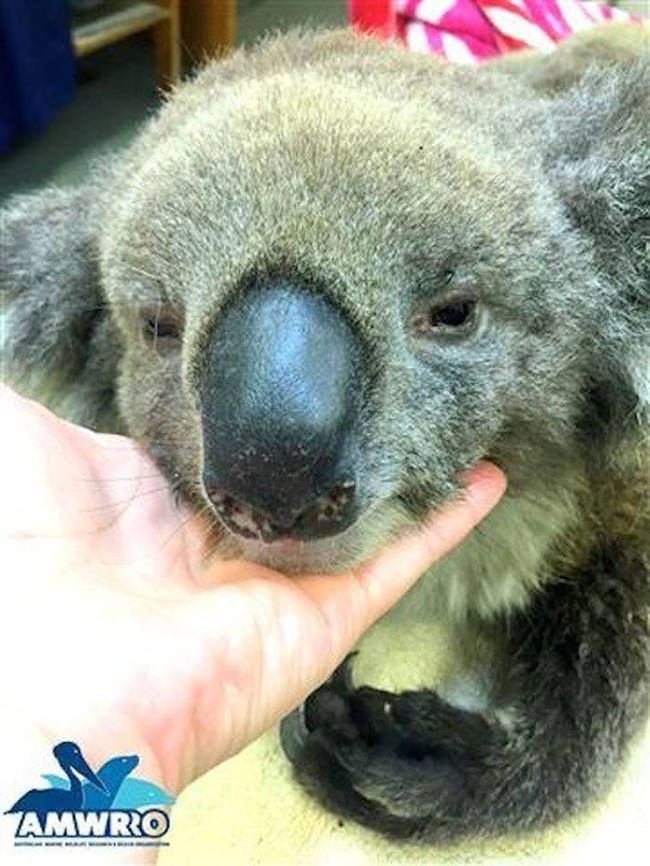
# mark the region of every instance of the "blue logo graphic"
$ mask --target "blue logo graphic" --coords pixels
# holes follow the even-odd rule
[[[26,791],[5,814],[22,814],[14,837],[24,839],[61,837],[79,839],[105,838],[130,839],[129,844],[134,844],[134,837],[147,839],[146,844],[164,835],[169,828],[169,816],[159,807],[173,804],[175,799],[157,785],[141,779],[128,777],[140,761],[136,755],[117,756],[108,760],[95,774],[86,761],[78,745],[72,742],[62,742],[54,747],[53,754],[67,778],[52,774],[42,774],[51,787]]]

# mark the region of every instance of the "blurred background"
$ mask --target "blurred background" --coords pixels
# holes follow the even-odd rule
[[[90,161],[105,150],[112,151],[127,144],[160,102],[160,89],[180,73],[186,74],[201,57],[212,55],[230,45],[250,44],[267,30],[305,23],[340,25],[347,23],[347,0],[143,0],[0,0],[0,199],[49,183],[73,183],[83,178]],[[39,57],[25,57],[25,79],[29,75],[30,99],[38,88],[43,96],[17,119],[15,108],[2,102],[2,78],[16,74],[3,59],[8,53],[1,42],[11,32],[13,55],[21,58],[27,49]],[[49,45],[24,45],[28,37],[20,29],[30,26],[46,33],[64,25],[72,28],[74,54],[47,56]],[[34,68],[42,75],[36,87]]]

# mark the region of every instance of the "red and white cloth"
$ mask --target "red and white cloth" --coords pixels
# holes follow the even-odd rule
[[[360,30],[377,32],[387,38],[400,37],[412,50],[439,53],[452,62],[472,64],[510,51],[529,48],[552,52],[557,43],[573,33],[610,20],[638,20],[630,13],[587,0],[349,0],[350,19]]]

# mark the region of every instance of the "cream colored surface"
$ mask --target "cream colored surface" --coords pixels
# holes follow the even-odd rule
[[[262,737],[237,756],[211,772],[188,789],[172,812],[171,846],[160,855],[159,866],[312,866],[371,866],[382,864],[501,864],[527,863],[531,866],[609,866],[621,862],[628,866],[647,862],[650,837],[650,725],[644,739],[635,745],[629,763],[609,797],[588,814],[547,831],[521,838],[469,844],[447,850],[391,844],[376,834],[347,822],[340,827],[336,817],[326,813],[297,788],[281,752],[275,731]]]

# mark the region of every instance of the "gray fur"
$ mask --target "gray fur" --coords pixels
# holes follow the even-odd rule
[[[465,544],[422,581],[417,602],[491,645],[494,658],[485,711],[463,711],[426,689],[396,695],[355,688],[341,675],[310,698],[303,749],[292,755],[300,779],[329,806],[392,835],[443,838],[532,826],[576,809],[607,784],[646,711],[648,664],[648,395],[650,163],[650,52],[640,28],[625,49],[584,71],[569,43],[554,56],[553,87],[540,77],[538,61],[465,71],[340,31],[289,34],[207,67],[179,89],[129,149],[77,190],[51,190],[10,203],[3,216],[2,285],[8,297],[5,358],[15,383],[40,394],[73,419],[111,430],[121,426],[144,442],[182,495],[202,508],[202,432],[196,396],[205,373],[202,352],[222,308],[254,281],[279,273],[328,296],[353,325],[372,366],[362,417],[358,470],[364,516],[338,538],[302,543],[291,555],[229,536],[220,554],[244,555],[286,570],[347,567],[457,492],[457,474],[486,455],[504,468],[510,482],[506,499]],[[465,340],[444,342],[414,333],[412,318],[445,292],[470,288],[480,296],[478,326]],[[173,314],[183,325],[182,341],[146,342],[142,325],[154,310]],[[282,340],[281,321],[269,340]]]

